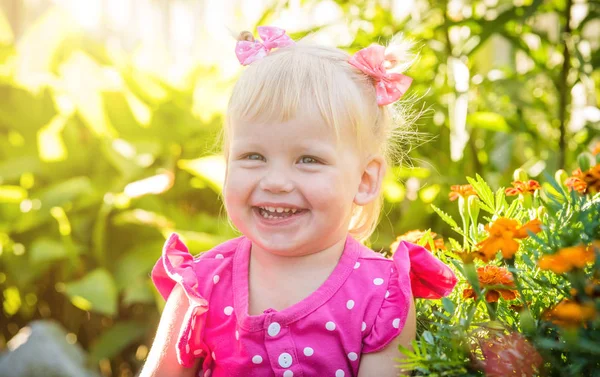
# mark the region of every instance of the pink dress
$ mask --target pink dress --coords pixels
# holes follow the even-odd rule
[[[456,283],[456,277],[450,269],[424,248],[407,242],[401,242],[392,259],[387,259],[348,236],[342,256],[334,270],[325,282],[307,298],[281,311],[268,309],[259,315],[248,315],[248,266],[251,243],[246,237],[232,239],[194,258],[175,233],[166,241],[162,255],[152,271],[152,280],[165,300],[176,284],[181,284],[189,300],[190,305],[180,329],[176,347],[179,363],[190,367],[196,357],[203,357],[204,361],[198,375],[218,377],[233,376],[270,376],[285,377],[318,376],[347,377],[358,375],[361,354],[380,351],[400,333],[406,320],[411,297],[439,298],[450,293]]]

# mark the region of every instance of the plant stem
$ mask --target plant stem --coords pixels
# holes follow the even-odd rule
[[[565,26],[562,34],[563,44],[563,63],[559,79],[558,87],[559,91],[559,130],[560,132],[558,150],[558,168],[565,168],[566,135],[567,107],[569,102],[570,94],[568,83],[568,76],[571,66],[570,50],[568,44],[571,33],[571,28],[570,24],[571,20],[571,16],[572,0],[567,0],[564,8]]]

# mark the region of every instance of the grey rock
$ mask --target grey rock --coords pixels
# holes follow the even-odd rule
[[[98,373],[86,367],[87,354],[78,344],[69,344],[66,339],[67,333],[59,323],[49,320],[32,321],[28,326],[21,329],[8,343],[9,351],[0,355],[0,377],[101,377]]]

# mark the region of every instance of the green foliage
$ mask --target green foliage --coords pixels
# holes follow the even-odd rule
[[[505,259],[498,255],[490,261],[479,261],[484,239],[497,237],[500,243],[506,243],[506,231],[512,239],[513,232],[506,229],[502,235],[486,231],[466,243],[473,246],[472,253],[464,253],[464,247],[451,241],[451,248],[444,253],[456,258],[452,263],[462,281],[450,296],[441,300],[421,303],[417,307],[419,318],[419,337],[412,349],[400,349],[406,357],[401,364],[403,368],[414,370],[417,376],[467,376],[502,375],[502,369],[493,365],[493,357],[485,354],[484,344],[515,333],[523,336],[519,347],[505,346],[498,351],[504,353],[502,363],[517,374],[563,376],[594,376],[598,368],[598,342],[600,338],[600,306],[598,278],[600,274],[600,193],[581,195],[548,177],[548,185],[558,194],[540,199],[537,192],[519,194],[509,206],[498,207],[498,201],[494,204],[494,197],[504,200],[502,187],[494,195],[487,183],[478,176],[476,180],[468,178],[478,195],[472,197],[487,207],[494,216],[489,222],[508,217],[525,222],[539,217],[542,222],[541,233],[529,231],[514,257]],[[597,245],[592,254],[594,263],[583,263],[581,268],[573,268],[561,273],[539,269],[541,259],[557,255],[565,248],[582,246],[593,248],[587,245]],[[481,284],[481,268],[486,265],[501,266],[512,273],[513,286]],[[514,300],[504,299],[488,302],[486,293],[495,289],[513,289],[517,294]],[[436,212],[461,235],[466,235],[451,217],[435,207]],[[554,309],[566,303],[572,303],[569,313],[557,314]],[[507,352],[524,361],[529,369],[520,368],[515,360],[506,358]],[[476,293],[476,299],[463,297],[463,290],[472,287]],[[589,308],[590,316],[574,314],[581,308]],[[528,351],[524,351],[525,337],[533,347]],[[536,368],[532,367],[537,353],[540,361]],[[479,228],[486,224],[470,223],[470,227]],[[564,268],[558,259],[553,268]]]
[[[178,231],[194,252],[202,252],[236,234],[226,223],[219,197],[223,168],[222,159],[213,157],[220,119],[202,120],[195,109],[194,87],[176,88],[163,78],[142,70],[129,61],[113,61],[101,45],[84,36],[58,31],[66,20],[52,11],[22,41],[21,51],[36,51],[29,59],[48,64],[34,67],[19,63],[23,57],[12,48],[8,59],[0,52],[0,187],[0,290],[4,291],[0,343],[5,343],[18,328],[39,317],[51,317],[61,322],[90,352],[93,362],[111,360],[114,370],[123,359],[135,370],[142,361],[135,357],[139,344],[150,345],[162,303],[149,281],[149,273],[160,254],[165,237],[171,232]],[[46,37],[43,32],[50,24],[55,26],[53,47],[39,49]],[[0,45],[7,41],[4,19],[0,17]],[[201,79],[191,72],[190,81]]]

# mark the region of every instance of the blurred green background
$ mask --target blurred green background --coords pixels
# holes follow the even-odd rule
[[[0,313],[0,355],[11,348],[9,340],[34,319],[54,319],[66,329],[68,344],[79,343],[89,355],[89,365],[105,376],[133,376],[147,355],[163,303],[149,281],[149,272],[159,256],[166,236],[173,231],[179,232],[195,254],[237,234],[228,224],[220,198],[224,164],[219,156],[218,137],[229,91],[242,69],[235,58],[233,33],[267,23],[286,28],[295,40],[308,34],[313,41],[353,52],[374,42],[384,43],[399,31],[415,41],[420,60],[406,73],[416,80],[410,90],[413,111],[425,110],[416,124],[427,141],[413,146],[405,165],[395,167],[386,179],[384,193],[386,201],[379,228],[371,240],[374,250],[388,248],[395,237],[412,229],[431,229],[442,236],[451,233],[430,207],[431,203],[454,215],[457,209],[448,200],[449,185],[466,183],[465,176],[482,175],[494,189],[511,181],[514,169],[522,168],[533,178],[558,169],[574,170],[576,156],[600,139],[600,3],[596,1],[486,0],[290,1],[146,0],[0,0],[0,287],[2,302]]]

